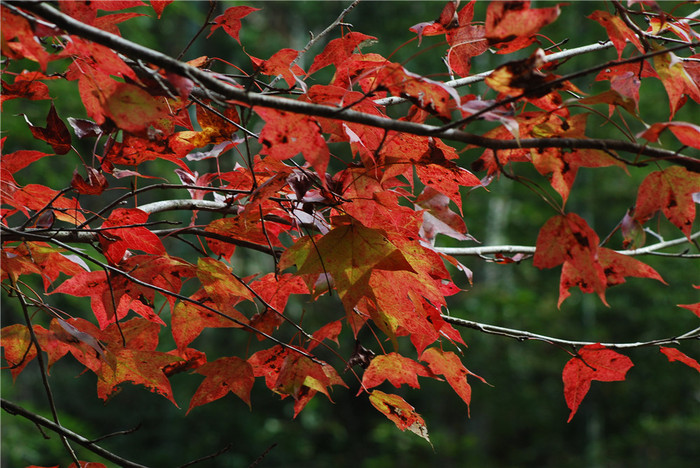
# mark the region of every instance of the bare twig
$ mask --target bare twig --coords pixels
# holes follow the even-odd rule
[[[45,365],[41,347],[31,322],[27,306],[22,292],[19,288],[16,281],[11,277],[13,289],[16,291],[18,300],[20,304],[30,336],[31,342],[30,346],[34,346],[36,350],[37,363],[39,367],[42,381],[48,401],[51,413],[54,421],[56,425],[60,425],[60,423],[53,395],[48,379],[47,371]],[[64,435],[60,435],[60,439],[73,461],[79,466],[80,464],[77,456]]]
[[[205,30],[208,25],[209,27],[209,22],[217,6],[218,2],[210,0],[210,6],[204,21],[200,28],[181,52],[176,58],[177,60],[181,60],[192,45],[195,41],[201,34]]]
[[[463,319],[447,315],[440,315],[447,322],[460,327],[469,328],[480,331],[484,333],[508,337],[521,341],[532,340],[542,341],[547,343],[570,347],[575,349],[579,347],[599,343],[595,341],[579,341],[562,339],[521,330],[502,327]],[[648,341],[639,342],[617,343],[613,342],[607,343],[600,343],[601,345],[609,348],[624,349],[675,344],[683,340],[696,340],[700,339],[700,327],[678,336]]]
[[[58,434],[63,438],[69,439],[103,458],[123,467],[130,468],[148,468],[145,466],[131,461],[106,450],[84,437],[64,427],[7,400],[0,398],[1,408],[10,414],[21,416],[38,425],[46,428]]]
[[[311,34],[311,38],[305,46],[299,53],[295,59],[291,62],[289,68],[292,69],[310,49],[314,44],[327,35],[336,27],[342,23],[345,17],[361,0],[354,0],[347,8],[343,10],[337,18],[327,27],[323,31],[316,35]],[[273,86],[281,77],[277,76],[270,82],[269,86]]]
[[[509,245],[498,245],[496,246],[468,247],[435,247],[434,249],[439,252],[444,254],[456,256],[476,256],[491,255],[499,253],[502,254],[535,254],[535,246]],[[618,250],[617,253],[629,256],[635,256],[648,254],[652,254],[657,251],[671,246],[680,245],[689,242],[688,237],[682,237],[676,239],[660,242],[641,248],[630,250]],[[700,230],[690,236],[690,240],[697,239],[700,235]]]

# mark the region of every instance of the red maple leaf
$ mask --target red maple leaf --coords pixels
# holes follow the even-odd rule
[[[486,36],[490,45],[494,45],[500,49],[499,53],[509,53],[525,47],[534,42],[534,36],[541,28],[555,20],[558,16],[560,11],[558,6],[548,8],[530,9],[530,0],[525,1],[513,1],[493,2],[489,4],[486,14]]]
[[[165,249],[159,238],[144,225],[148,219],[148,214],[142,210],[136,209],[117,208],[113,210],[109,217],[102,225],[99,240],[105,255],[111,263],[118,264],[123,258],[126,250],[139,250],[144,252],[158,255],[165,254]]]
[[[234,356],[220,358],[215,361],[207,363],[197,368],[195,372],[206,377],[202,382],[191,399],[186,415],[194,408],[221,398],[230,392],[235,394],[250,406],[250,393],[253,387],[255,379],[251,365],[243,359]]]
[[[265,120],[266,124],[260,134],[260,142],[263,146],[262,154],[266,154],[275,159],[280,160],[290,159],[301,153],[321,177],[324,181],[330,155],[327,145],[320,131],[320,127],[314,118],[301,114],[296,114],[272,109],[256,108],[256,112]]]
[[[430,370],[437,375],[443,375],[453,389],[467,405],[469,407],[471,399],[471,388],[467,381],[467,375],[471,375],[486,383],[484,379],[466,369],[459,358],[455,353],[435,348],[429,348],[423,352],[420,359],[428,363]]]
[[[618,381],[625,380],[626,373],[634,365],[629,358],[599,344],[594,344],[586,346],[579,351],[578,355],[568,361],[563,370],[564,393],[567,404],[571,412],[567,422],[570,422],[587,393],[593,380],[604,381]]]
[[[264,61],[253,56],[249,56],[255,67],[257,72],[265,75],[272,76],[282,75],[285,81],[290,88],[294,86],[297,80],[294,76],[302,76],[305,74],[303,70],[300,66],[295,64],[292,68],[291,64],[297,57],[299,52],[293,49],[285,48],[280,50],[267,60]]]
[[[241,19],[253,12],[260,9],[247,6],[236,6],[229,8],[221,15],[215,18],[209,34],[207,38],[211,36],[215,30],[221,27],[232,37],[240,43],[239,34],[242,24]]]
[[[350,32],[341,38],[335,39],[329,42],[321,53],[316,56],[306,76],[308,76],[325,67],[332,64],[338,69],[344,68],[347,64],[348,60],[356,48],[362,44],[377,39],[358,32]]]
[[[608,36],[614,45],[618,53],[618,59],[622,58],[622,53],[628,41],[636,47],[641,53],[645,52],[639,38],[624,22],[622,18],[613,15],[605,11],[597,10],[587,17],[597,22],[606,29]]]
[[[691,172],[680,166],[673,166],[664,170],[653,172],[646,177],[639,186],[634,216],[637,221],[643,224],[647,221],[658,211],[662,211],[666,218],[677,227],[690,239],[692,227],[696,212],[695,205],[692,195],[700,190],[700,174]]]
[[[50,144],[56,154],[62,155],[68,153],[71,149],[71,137],[67,127],[57,114],[52,102],[47,118],[47,127],[40,127],[32,125],[26,116],[25,117],[33,136],[37,139],[43,140]]]
[[[659,349],[661,353],[665,354],[670,362],[677,361],[681,362],[696,370],[700,373],[700,363],[694,359],[689,357],[675,348],[661,347]]]

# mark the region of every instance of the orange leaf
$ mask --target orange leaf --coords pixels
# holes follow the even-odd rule
[[[406,384],[413,388],[419,388],[418,376],[428,377],[432,374],[422,365],[397,353],[393,352],[388,354],[374,357],[365,371],[362,380],[362,386],[358,392],[358,396],[363,390],[378,386],[386,380],[398,389],[402,384]]]
[[[486,36],[490,45],[494,45],[498,48],[504,48],[499,53],[511,52],[522,48],[534,42],[534,36],[541,28],[555,20],[560,13],[559,6],[549,8],[531,9],[529,0],[525,1],[514,1],[492,2],[488,6],[486,14]]]
[[[234,356],[220,358],[215,361],[206,363],[195,370],[196,373],[206,376],[191,399],[190,405],[186,415],[194,408],[221,398],[231,391],[250,406],[250,393],[253,387],[255,379],[251,365],[246,361]]]
[[[436,348],[429,348],[423,352],[420,359],[428,363],[430,370],[435,374],[440,375],[444,375],[449,384],[465,403],[469,408],[471,397],[471,388],[467,381],[467,375],[473,375],[486,383],[484,379],[466,369],[457,355],[452,352],[446,352]]]
[[[571,412],[567,422],[570,422],[587,393],[593,380],[604,381],[624,381],[626,373],[633,365],[632,361],[627,357],[605,347],[599,344],[594,344],[583,347],[579,353],[566,364],[563,371],[564,393],[567,404]]]
[[[700,102],[700,89],[698,85],[685,68],[681,59],[671,52],[654,56],[653,59],[654,66],[668,94],[670,103],[670,118],[672,119],[676,112],[684,103],[683,96],[687,95],[697,102]]]
[[[641,53],[645,52],[643,47],[638,37],[624,22],[620,17],[612,15],[605,11],[596,10],[588,18],[596,21],[604,27],[610,39],[618,52],[618,59],[621,58],[623,50],[626,45],[626,41],[632,43]]]
[[[423,438],[430,443],[427,428],[423,419],[414,409],[414,408],[398,395],[392,394],[387,394],[378,390],[373,390],[369,396],[370,402],[374,407],[394,423],[397,427],[403,431],[407,429],[412,432]]]
[[[645,224],[657,211],[661,210],[668,220],[681,230],[689,239],[696,213],[695,204],[692,195],[700,190],[700,174],[689,171],[683,167],[673,166],[664,170],[652,172],[643,181],[638,190],[635,212],[635,220]]]
[[[315,242],[315,245],[302,239],[285,251],[278,265],[283,269],[295,264],[298,270],[297,274],[315,276],[308,287],[312,289],[319,275],[329,273],[348,314],[354,313],[353,308],[362,297],[374,297],[368,282],[372,272],[376,270],[387,270],[391,271],[402,270],[413,270],[399,250],[381,231],[367,228],[356,222],[352,222],[335,228]],[[330,285],[330,278],[324,276],[323,282]],[[343,245],[343,249],[339,249],[338,245]]]
[[[700,126],[685,122],[667,122],[665,123],[656,123],[637,136],[637,138],[641,137],[653,142],[658,141],[659,136],[664,130],[669,129],[679,141],[685,145],[700,149]]]
[[[182,358],[165,353],[154,351],[147,351],[124,348],[119,346],[110,349],[114,362],[114,366],[107,363],[103,364],[98,374],[97,389],[99,398],[106,400],[117,390],[117,386],[125,381],[145,386],[151,391],[167,398],[176,406],[178,406],[174,399],[170,383],[163,370],[168,365],[182,360]]]

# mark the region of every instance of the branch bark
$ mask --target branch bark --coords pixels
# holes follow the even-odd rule
[[[676,152],[635,143],[611,139],[539,138],[516,140],[503,140],[488,138],[459,130],[405,121],[401,121],[350,110],[250,92],[235,87],[217,79],[215,74],[200,70],[166,55],[78,21],[60,12],[46,4],[34,2],[28,3],[14,1],[10,3],[31,12],[69,32],[117,51],[133,59],[150,63],[170,72],[192,79],[197,84],[218,95],[224,100],[229,100],[235,103],[276,109],[291,112],[352,122],[389,130],[423,136],[430,136],[484,148],[496,149],[541,148],[578,148],[597,149],[607,151],[621,151],[669,161],[700,173],[700,159],[680,154]]]
[[[447,322],[461,327],[468,328],[480,331],[484,333],[509,337],[520,341],[531,340],[535,340],[570,347],[574,349],[584,346],[599,343],[592,341],[581,341],[569,340],[542,335],[521,330],[508,328],[476,322],[441,314],[441,317]],[[619,349],[626,349],[650,346],[659,346],[669,344],[676,344],[683,340],[700,340],[700,327],[678,336],[642,342],[637,342],[617,343],[613,342],[600,344],[605,347]]]
[[[68,429],[26,409],[7,400],[0,398],[1,408],[10,414],[21,416],[38,425],[46,428],[66,438],[71,440],[103,458],[123,467],[130,468],[147,468],[146,466],[136,463],[110,452],[77,433],[73,432]]]
[[[496,246],[470,247],[435,247],[434,249],[441,253],[454,256],[476,256],[491,255],[499,253],[504,254],[535,254],[535,246],[511,245],[498,245]],[[686,237],[677,238],[672,240],[660,242],[636,249],[630,250],[617,250],[616,252],[623,255],[632,256],[651,254],[659,250],[669,247],[686,243],[696,239],[700,237],[700,231],[691,234],[690,239]]]

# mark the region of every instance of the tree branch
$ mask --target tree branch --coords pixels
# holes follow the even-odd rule
[[[423,136],[430,136],[484,148],[497,149],[550,148],[579,148],[598,149],[608,151],[622,151],[653,158],[666,160],[700,173],[700,160],[671,151],[624,141],[608,139],[550,138],[538,138],[515,140],[504,140],[488,138],[455,129],[392,119],[340,108],[249,92],[235,87],[217,79],[216,75],[193,67],[185,63],[180,62],[166,55],[80,22],[43,3],[10,2],[47,20],[66,31],[110,48],[132,58],[151,63],[168,71],[190,78],[210,91],[219,95],[224,100],[231,100],[253,106],[267,107],[290,112],[353,122],[383,129]]]
[[[434,250],[441,253],[454,256],[476,256],[491,255],[499,253],[504,254],[535,254],[535,246],[509,245],[498,245],[496,246],[470,247],[434,247]],[[631,250],[616,250],[616,252],[623,255],[632,256],[651,254],[659,250],[669,247],[686,243],[696,239],[700,236],[700,231],[691,234],[690,239],[686,237],[677,238],[672,240],[659,242],[645,247]]]
[[[0,398],[1,408],[10,414],[21,416],[40,426],[45,427],[61,436],[71,440],[103,458],[126,468],[147,468],[146,466],[133,462],[106,450],[80,435],[71,431],[68,429],[7,400]]]
[[[519,341],[536,340],[559,345],[575,348],[598,343],[593,341],[583,341],[567,340],[533,333],[526,331],[490,325],[441,314],[441,317],[447,322],[461,327],[474,329],[484,333],[509,337]],[[652,346],[659,346],[669,344],[678,344],[679,341],[686,340],[700,340],[700,327],[679,336],[641,342],[617,343],[599,343],[607,348],[625,349]]]
[[[596,43],[547,55],[544,57],[543,62],[548,63],[596,51],[603,50],[613,47],[611,40],[603,43]],[[474,75],[448,81],[444,83],[447,86],[457,88],[482,81],[495,70],[491,69]],[[394,96],[380,99],[374,101],[374,104],[386,106],[402,103],[407,101],[407,99],[399,96]]]

